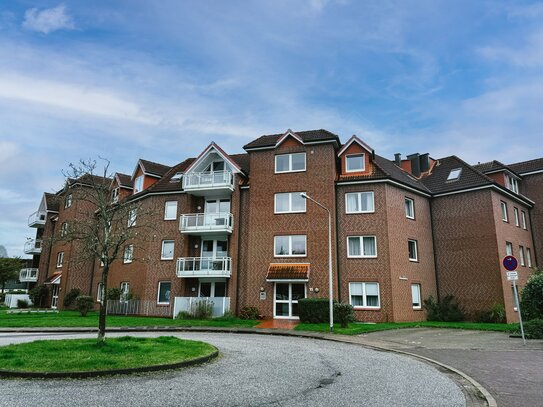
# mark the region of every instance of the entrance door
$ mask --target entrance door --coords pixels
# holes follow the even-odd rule
[[[51,308],[56,309],[58,304],[59,289],[59,285],[57,284],[53,284],[52,290],[51,303]]]
[[[299,318],[298,300],[306,297],[306,285],[303,283],[275,283],[274,306],[274,318]]]

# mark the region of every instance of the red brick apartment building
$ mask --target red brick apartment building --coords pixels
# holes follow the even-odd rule
[[[112,201],[137,200],[153,214],[154,234],[142,244],[126,245],[123,256],[110,270],[108,286],[136,296],[140,303],[137,313],[170,316],[187,309],[198,297],[212,298],[216,316],[227,310],[237,313],[244,306],[254,306],[267,318],[297,318],[299,298],[328,296],[328,212],[300,195],[305,193],[331,211],[332,221],[334,294],[338,301],[352,303],[359,321],[414,321],[426,318],[421,302],[430,296],[454,295],[469,314],[488,309],[495,303],[505,304],[508,322],[518,320],[512,304],[511,284],[507,281],[500,260],[509,253],[519,258],[519,286],[523,285],[543,253],[543,159],[507,165],[498,162],[470,165],[455,156],[433,159],[427,154],[413,154],[404,159],[398,153],[392,161],[381,156],[355,135],[343,145],[337,135],[325,130],[289,132],[263,136],[244,146],[245,154],[229,155],[213,142],[198,157],[187,159],[172,167],[140,159],[131,175],[116,173],[111,184]],[[64,294],[74,287],[101,300],[99,261],[83,263],[77,261],[79,249],[76,244],[40,244],[64,229],[75,216],[91,216],[93,211],[76,200],[78,188],[85,188],[85,180],[70,180],[58,194],[45,194],[36,213],[30,215],[29,226],[37,228],[36,239],[27,243],[26,253],[34,255],[33,268],[21,270],[20,280],[51,286],[50,306],[60,308]]]

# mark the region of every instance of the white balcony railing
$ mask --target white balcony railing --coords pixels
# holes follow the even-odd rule
[[[24,246],[24,253],[27,254],[40,254],[42,249],[42,240],[38,239],[31,239],[26,242]]]
[[[218,258],[204,257],[187,257],[183,258],[177,258],[176,271],[177,276],[181,278],[194,277],[230,277],[231,273],[231,258],[229,257]]]
[[[193,315],[198,307],[199,303],[204,302],[210,306],[212,313],[212,317],[220,317],[230,310],[230,297],[175,297],[174,300],[173,317],[176,318],[179,312],[183,311]]]
[[[40,227],[44,225],[45,225],[46,217],[46,212],[37,211],[35,212],[29,216],[28,221],[28,226],[33,227]]]
[[[204,190],[219,188],[227,188],[233,190],[234,180],[233,173],[230,171],[216,171],[212,172],[206,172],[190,173],[183,176],[183,189],[188,191],[193,190]]]
[[[183,233],[196,233],[219,232],[232,233],[233,221],[233,215],[230,213],[199,213],[195,214],[185,214],[181,215],[180,224],[180,231]]]
[[[25,268],[20,270],[19,281],[22,282],[37,282],[38,278],[38,272],[39,272],[38,268]]]

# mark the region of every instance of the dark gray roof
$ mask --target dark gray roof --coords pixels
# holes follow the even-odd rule
[[[139,160],[143,166],[144,172],[156,175],[161,176],[165,175],[170,169],[171,167],[158,163],[149,161],[142,159]]]
[[[148,193],[161,192],[165,192],[182,191],[182,185],[181,179],[176,180],[172,181],[171,178],[177,173],[185,171],[196,158],[189,158],[178,164],[170,168],[170,170],[159,180],[148,188],[133,196],[139,196]]]
[[[60,200],[58,196],[54,194],[48,193],[47,192],[44,194],[46,203],[47,210],[51,211],[55,211],[58,212],[59,210],[59,204]]]
[[[511,164],[509,164],[509,167],[518,174],[522,174],[534,171],[543,170],[543,158],[540,158],[531,160],[527,161]]]
[[[375,163],[392,179],[399,182],[420,190],[424,192],[430,192],[426,185],[419,180],[415,178],[391,161],[385,158],[375,154]]]
[[[432,168],[429,175],[422,178],[421,181],[431,192],[435,194],[448,192],[493,184],[495,184],[494,181],[472,166],[455,156],[449,156],[438,160]],[[457,179],[449,181],[447,179],[452,169],[461,169],[460,175]]]
[[[250,165],[250,158],[248,153],[244,153],[242,154],[237,154],[229,155],[230,158],[237,163],[243,172],[244,174],[249,175]]]
[[[324,129],[320,129],[316,130],[311,130],[307,131],[293,132],[297,135],[301,137],[304,142],[309,142],[322,141],[333,140],[340,144],[339,136],[328,131]],[[264,147],[269,147],[274,146],[280,137],[284,135],[284,133],[280,134],[264,135],[258,138],[247,144],[242,148],[246,149]]]
[[[115,174],[117,175],[121,187],[129,188],[133,188],[133,182],[130,175],[119,173]]]
[[[473,165],[474,168],[483,173],[486,173],[499,170],[506,169],[507,169],[507,166],[500,162],[496,160],[494,160],[489,162],[476,164],[477,165]]]

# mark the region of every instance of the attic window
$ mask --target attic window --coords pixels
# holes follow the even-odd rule
[[[183,173],[181,172],[177,172],[171,177],[170,181],[173,182],[180,181],[182,179]]]
[[[462,171],[462,168],[459,168],[451,170],[447,179],[447,181],[454,181],[458,179],[459,179],[460,176]]]

